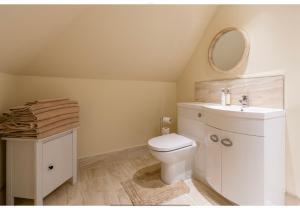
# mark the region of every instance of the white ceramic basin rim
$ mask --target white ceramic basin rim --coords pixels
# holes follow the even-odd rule
[[[252,106],[250,107],[247,106],[245,107],[234,105],[227,106],[217,105],[208,105],[204,107],[219,110],[229,111],[240,112],[258,113],[264,113],[262,114],[273,112],[282,111],[282,109],[269,108],[253,107]]]
[[[209,105],[204,105],[203,107],[209,110],[217,111],[218,112],[225,113],[229,116],[245,117],[252,118],[264,118],[262,119],[270,118],[279,117],[284,115],[284,110],[282,109],[271,108],[253,107],[252,106],[248,107],[244,107],[236,105],[224,106],[216,104],[207,104]]]
[[[250,106],[242,108],[242,106],[238,105],[234,105],[224,106],[219,104],[213,103],[191,102],[189,103],[177,103],[178,107],[187,107],[189,108],[203,110],[207,112],[205,113],[216,113],[221,116],[221,115],[235,117],[247,118],[258,119],[269,119],[279,117],[284,117],[285,113],[284,109],[272,108],[254,107]]]

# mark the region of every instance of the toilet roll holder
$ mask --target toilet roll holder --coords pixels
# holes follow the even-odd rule
[[[169,117],[162,116],[160,119],[160,124],[161,134],[168,134],[170,133],[170,129],[169,127],[165,127],[164,123],[165,124],[170,124],[172,123],[172,119],[173,118]]]

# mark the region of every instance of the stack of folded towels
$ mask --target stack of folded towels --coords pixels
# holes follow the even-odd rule
[[[9,113],[4,113],[3,117],[0,121],[0,135],[6,137],[11,137],[34,138],[39,139],[47,137],[55,134],[60,133],[79,126],[79,107],[78,102],[65,98],[59,98],[61,99],[44,100],[40,100],[32,102],[28,102],[24,105],[11,108]]]

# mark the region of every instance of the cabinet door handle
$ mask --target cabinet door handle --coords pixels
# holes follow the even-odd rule
[[[228,147],[233,145],[233,143],[230,139],[226,138],[224,139],[222,139],[221,142],[223,145]]]
[[[48,170],[53,170],[54,169],[54,165],[52,164],[51,163],[48,167]]]
[[[198,116],[199,118],[203,116],[202,115],[199,111]]]
[[[218,142],[219,140],[218,136],[216,135],[211,135],[210,138],[213,142]]]

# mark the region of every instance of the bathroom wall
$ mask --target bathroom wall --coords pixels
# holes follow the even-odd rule
[[[175,118],[172,127],[172,131],[175,131],[176,121],[176,82],[170,82],[131,81],[90,79],[83,79],[63,78],[31,76],[16,76],[18,93],[17,102],[21,104],[28,100],[61,97],[67,97],[78,100],[81,108],[80,115],[81,124],[78,133],[78,153],[80,158],[128,148],[140,145],[145,145],[149,138],[160,135],[160,119],[161,115],[166,115]]]
[[[243,76],[248,74],[264,75],[281,73],[285,75],[285,93],[286,121],[286,178],[287,192],[300,197],[300,142],[299,138],[300,98],[297,91],[300,87],[300,43],[299,39],[300,35],[300,27],[298,27],[300,20],[300,6],[223,6],[219,8],[209,25],[190,61],[188,65],[178,80],[177,85],[177,101],[194,101],[195,81],[220,79]],[[223,28],[233,26],[244,29],[248,34],[251,43],[248,64],[235,73],[226,75],[213,71],[208,62],[208,51],[209,45],[215,34]]]
[[[16,89],[15,86],[15,77],[12,75],[7,74],[3,73],[0,73],[0,113],[1,113],[7,110],[10,106],[15,104]],[[5,177],[4,179],[5,173],[5,142],[1,141],[0,144],[0,204],[3,204],[4,189]]]
[[[1,99],[0,106],[0,112],[2,112],[8,109],[11,105],[15,103],[16,95],[15,76],[10,74],[2,73],[0,71],[0,101]]]

